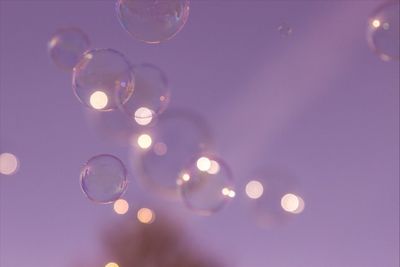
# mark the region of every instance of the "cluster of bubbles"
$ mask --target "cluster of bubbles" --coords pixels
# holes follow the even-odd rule
[[[130,144],[132,161],[138,178],[148,188],[164,196],[171,198],[180,198],[187,207],[198,214],[208,215],[220,210],[236,196],[233,176],[229,167],[222,159],[212,153],[212,140],[209,128],[201,116],[190,110],[167,109],[170,101],[170,89],[165,73],[158,67],[150,63],[133,64],[120,52],[113,49],[89,49],[90,41],[86,34],[74,27],[58,30],[51,39],[48,47],[50,56],[56,65],[63,69],[72,71],[72,87],[75,95],[82,104],[91,110],[105,128],[114,129],[116,121],[122,128],[116,130],[122,142]],[[141,41],[148,43],[158,43],[171,39],[184,27],[189,15],[189,0],[179,0],[163,1],[117,0],[116,5],[117,18],[125,30],[132,36]],[[289,179],[290,175],[263,171],[251,176],[243,191],[251,201],[259,222],[264,225],[280,224],[291,216],[302,212],[305,204],[297,189]],[[113,155],[103,154],[92,157],[82,167],[80,179],[82,189],[87,198],[97,203],[114,203],[114,211],[119,214],[125,214],[129,208],[129,204],[121,198],[127,189],[128,181],[126,168],[122,161]],[[399,2],[389,2],[378,7],[368,20],[368,42],[372,49],[385,61],[399,59]],[[138,213],[138,219],[149,223],[155,216],[146,209],[141,209]],[[285,23],[278,27],[279,33],[284,36],[292,35],[292,28]],[[3,162],[12,162],[8,155],[2,154],[0,162],[1,172],[13,172],[6,168]]]

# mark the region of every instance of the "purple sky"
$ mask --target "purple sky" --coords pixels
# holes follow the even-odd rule
[[[80,165],[92,156],[101,153],[113,153],[127,163],[129,158],[125,148],[106,141],[87,125],[84,109],[72,93],[70,74],[56,68],[47,56],[46,46],[51,34],[60,27],[77,26],[89,34],[93,47],[118,49],[133,62],[151,62],[161,67],[168,75],[172,90],[173,105],[191,108],[204,116],[213,128],[218,153],[230,164],[237,182],[238,196],[228,207],[212,217],[196,217],[178,203],[164,203],[132,181],[126,197],[134,208],[141,205],[158,206],[180,219],[197,244],[226,262],[228,267],[398,267],[399,261],[399,62],[382,62],[369,50],[365,38],[366,19],[380,1],[192,1],[190,18],[184,29],[173,39],[159,45],[147,45],[135,40],[124,32],[116,19],[113,1],[0,1],[0,151],[14,152],[22,163],[16,176],[0,176],[0,267],[69,267],[79,259],[94,259],[100,252],[98,233],[108,224],[119,219],[109,206],[94,205],[84,198],[78,183]],[[264,166],[280,166],[295,174],[304,193],[306,210],[285,226],[265,230],[257,228],[252,220],[242,188],[252,170]],[[293,27],[293,35],[283,39],[275,29],[283,22]]]

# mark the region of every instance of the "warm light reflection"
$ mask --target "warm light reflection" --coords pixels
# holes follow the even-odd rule
[[[120,266],[116,263],[114,262],[110,262],[106,264],[105,267],[118,267]]]
[[[146,208],[142,208],[138,210],[137,214],[137,218],[139,221],[140,222],[144,224],[151,224],[155,219],[155,213],[150,209]]]
[[[379,19],[375,19],[372,21],[372,25],[375,29],[376,28],[380,27],[381,23]]]
[[[260,198],[263,194],[264,190],[263,185],[258,181],[254,180],[247,183],[245,190],[248,197],[252,199],[256,199]]]
[[[190,175],[188,173],[184,173],[182,176],[182,180],[186,182],[190,180]]]
[[[90,95],[90,105],[95,109],[100,110],[106,107],[108,103],[108,98],[107,94],[102,91],[96,91]]]
[[[59,43],[60,39],[58,36],[53,37],[49,42],[48,45],[49,49],[51,49],[57,45]]]
[[[208,171],[211,167],[211,162],[209,158],[205,157],[200,157],[197,161],[196,165],[199,170],[204,172]]]
[[[281,205],[284,210],[288,212],[293,213],[299,208],[300,204],[299,198],[295,195],[290,193],[286,194],[281,198]]]
[[[231,190],[230,190],[228,194],[228,195],[230,198],[234,198],[236,195],[235,191]]]
[[[150,124],[153,118],[153,112],[151,109],[144,107],[140,107],[135,111],[134,118],[136,122],[140,125],[144,126]]]
[[[129,204],[126,200],[122,199],[118,199],[118,200],[114,202],[114,210],[117,214],[122,215],[126,214],[128,212],[129,208]]]
[[[146,134],[143,134],[139,136],[137,140],[137,144],[138,144],[140,148],[145,149],[149,148],[150,147],[152,143],[152,139],[150,135]]]
[[[206,171],[210,174],[217,174],[220,170],[220,166],[218,162],[213,160],[211,160],[210,163],[210,168]]]
[[[298,197],[297,195],[299,202],[298,208],[294,211],[292,212],[295,214],[299,214],[303,212],[305,207],[305,203],[303,199],[303,197],[302,199],[299,195]]]
[[[7,175],[11,175],[15,173],[16,173],[17,170],[19,165],[19,162],[17,158],[14,154],[8,153],[3,153],[1,154],[0,155],[0,174]]]
[[[166,144],[161,142],[157,143],[156,143],[153,148],[155,154],[159,156],[162,156],[166,154],[168,149]]]
[[[226,188],[221,189],[223,190],[221,191],[224,196],[228,196],[230,192],[230,190],[229,189],[225,187]]]

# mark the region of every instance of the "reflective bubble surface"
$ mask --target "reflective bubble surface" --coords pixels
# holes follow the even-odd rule
[[[226,205],[231,200],[236,196],[236,193],[233,186],[233,177],[229,168],[222,160],[216,157],[208,155],[203,155],[196,158],[195,161],[190,164],[181,171],[177,181],[182,199],[186,206],[193,211],[202,215],[209,215],[218,211]]]
[[[379,6],[373,13],[370,17],[368,21],[367,32],[367,37],[368,43],[370,47],[383,61],[395,60],[399,60],[400,35],[399,14],[400,10],[399,1],[390,1]]]
[[[160,114],[166,109],[170,99],[170,93],[166,76],[161,69],[154,65],[145,63],[138,65],[133,68],[135,77],[135,89],[132,96],[124,103],[119,103],[120,109],[139,125],[148,125],[156,116]]]
[[[72,85],[75,94],[82,103],[88,107],[96,110],[107,111],[117,108],[117,102],[125,103],[133,93],[134,89],[134,78],[130,63],[122,53],[112,49],[96,49],[85,52],[73,70],[73,76]]]
[[[127,187],[127,172],[125,167],[121,160],[112,155],[105,154],[95,156],[88,160],[81,170],[80,181],[82,190],[89,199],[97,203],[110,203],[119,199],[125,191]]]
[[[138,176],[143,185],[162,196],[174,198],[178,198],[177,186],[176,182],[180,172],[190,161],[196,155],[209,148],[212,142],[209,127],[202,117],[191,111],[183,109],[169,109],[157,118],[157,123],[140,131],[132,137],[132,153],[134,165],[134,170],[138,172]]]
[[[158,43],[170,39],[182,29],[188,19],[189,13],[189,0],[124,0],[117,0],[116,5],[116,11],[118,19],[125,30],[134,37],[142,41],[149,43]]]
[[[48,43],[48,52],[53,62],[59,67],[66,70],[72,70],[77,63],[80,57],[83,53],[89,49],[90,43],[88,36],[81,30],[77,28],[65,28],[59,30],[53,35]]]

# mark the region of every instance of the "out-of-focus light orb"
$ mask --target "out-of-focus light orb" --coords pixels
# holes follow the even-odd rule
[[[114,262],[110,262],[106,264],[105,267],[118,267],[120,266],[116,263]]]
[[[140,148],[144,149],[148,149],[152,144],[152,139],[150,135],[146,134],[142,134],[138,137],[137,142]]]
[[[296,210],[295,210],[291,213],[298,214],[299,214],[303,212],[305,207],[305,203],[302,197],[298,196],[297,196],[299,203],[299,204]]]
[[[208,171],[211,167],[211,162],[209,158],[205,157],[201,157],[196,161],[196,165],[199,170],[204,172]]]
[[[85,52],[77,64],[73,69],[73,73],[72,86],[75,94],[81,103],[90,108],[103,111],[108,111],[117,108],[118,103],[124,103],[129,100],[134,90],[134,77],[131,66],[129,62],[124,55],[117,51],[112,49],[96,49]]]
[[[95,109],[100,110],[106,107],[108,103],[108,99],[107,94],[101,91],[95,91],[90,97],[90,105]]]
[[[286,194],[281,198],[281,203],[282,209],[286,211],[291,213],[295,213],[300,207],[300,200],[298,196],[294,194],[290,193]]]
[[[121,197],[126,190],[127,186],[127,172],[125,167],[121,160],[112,155],[104,154],[95,156],[88,160],[81,170],[80,181],[82,189],[86,196],[91,200],[97,203],[112,203]]]
[[[263,194],[264,190],[264,188],[261,182],[254,180],[249,182],[248,182],[245,189],[247,196],[252,199],[256,199],[260,198]]]
[[[135,88],[132,97],[127,100],[127,101],[119,103],[119,107],[128,117],[133,119],[140,125],[146,125],[150,123],[154,117],[165,111],[169,103],[170,97],[170,93],[167,79],[165,74],[161,69],[154,65],[145,63],[133,67],[133,71],[135,78]]]
[[[145,150],[132,148],[132,157],[133,169],[137,171],[137,176],[140,182],[152,192],[169,199],[179,199],[179,192],[177,189],[177,181],[180,176],[181,172],[191,161],[195,155],[199,155],[204,151],[211,151],[212,140],[209,128],[207,124],[202,117],[191,111],[183,109],[169,109],[157,118],[157,123],[148,126],[148,130],[151,134],[152,142],[151,148]]]
[[[7,175],[12,175],[16,173],[18,169],[19,165],[19,163],[18,159],[14,154],[10,153],[1,153],[0,156],[0,174]]]
[[[65,28],[59,30],[53,35],[48,44],[48,52],[53,62],[59,67],[66,70],[72,70],[77,63],[80,57],[85,51],[89,49],[90,43],[89,39],[85,33],[81,30],[77,28]]]
[[[207,171],[210,174],[217,174],[219,172],[220,168],[219,163],[217,161],[211,160],[210,162],[210,166]]]
[[[283,24],[279,25],[277,29],[279,33],[282,37],[286,37],[290,36],[293,32],[293,31],[292,27],[291,27],[285,23],[281,23]]]
[[[155,112],[146,107],[140,107],[135,111],[134,118],[137,124],[144,126],[150,124],[153,118],[153,113]]]
[[[123,215],[127,213],[129,209],[129,204],[126,200],[122,199],[117,199],[119,200],[115,201],[113,207],[115,212],[120,215]]]
[[[370,47],[381,59],[385,61],[394,60],[399,60],[400,54],[399,50],[400,44],[400,36],[399,13],[400,8],[399,1],[390,1],[384,3],[377,7],[370,17],[368,21],[367,32],[367,37],[368,43]]]
[[[218,173],[210,173],[198,167],[198,160],[189,165],[182,171],[181,182],[177,183],[179,187],[181,196],[186,206],[193,211],[201,215],[210,215],[218,211],[226,205],[236,194],[233,188],[233,178],[229,167],[221,160],[216,157],[199,157],[218,162],[220,168]]]
[[[155,214],[151,209],[147,208],[140,208],[137,213],[137,217],[138,221],[144,224],[151,224],[155,219]]]
[[[158,43],[170,39],[178,33],[183,27],[187,21],[189,14],[189,0],[170,0],[166,1],[150,0],[145,1],[141,0],[117,0],[116,5],[116,11],[118,19],[123,28],[130,34],[137,39],[149,43]]]

